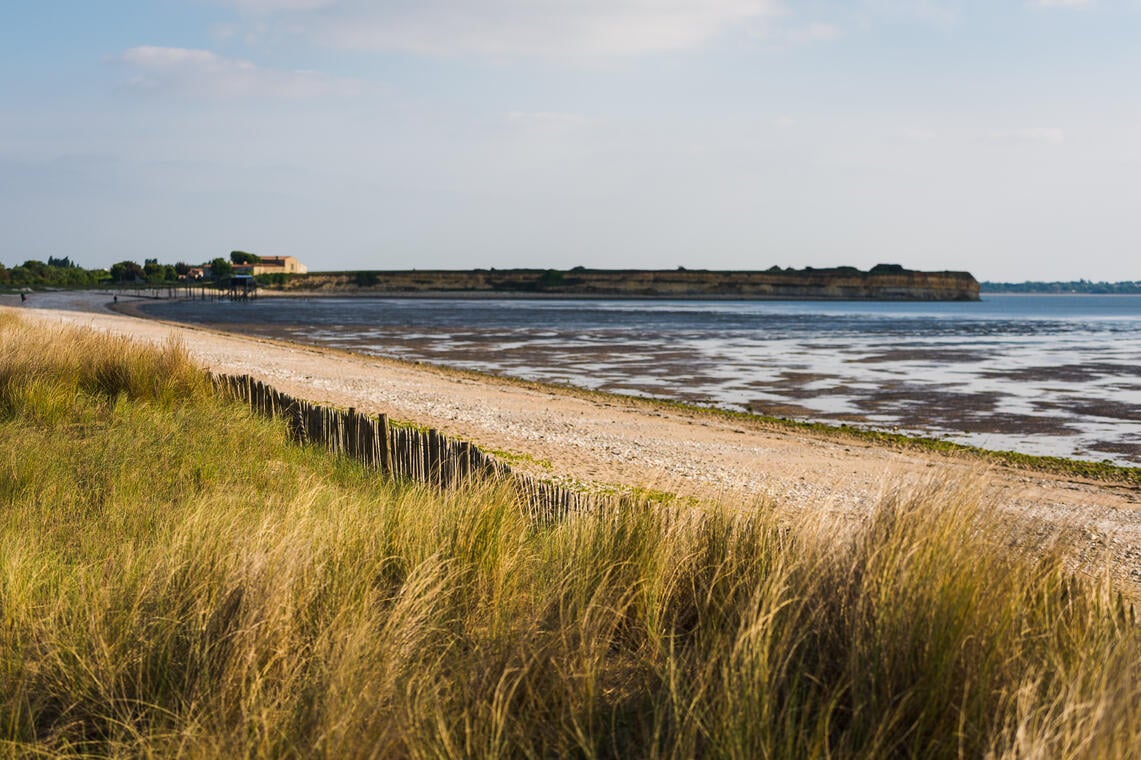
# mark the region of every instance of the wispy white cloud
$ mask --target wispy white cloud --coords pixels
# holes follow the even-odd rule
[[[131,73],[127,83],[130,89],[217,99],[257,98],[305,99],[324,96],[350,96],[360,93],[361,85],[354,81],[329,77],[313,71],[290,71],[261,67],[249,61],[226,57],[208,50],[150,46],[140,46],[128,50],[112,59],[128,68]]]
[[[836,24],[820,21],[816,21],[800,25],[793,25],[780,32],[779,38],[783,41],[793,44],[828,42],[844,37],[844,30]]]
[[[233,7],[240,11],[248,13],[267,13],[301,11],[313,10],[329,6],[335,5],[339,0],[220,0],[221,4]]]
[[[212,39],[221,42],[225,42],[235,37],[240,31],[239,27],[234,24],[226,24],[221,23],[210,26],[210,35]]]
[[[833,24],[822,22],[815,22],[810,24],[805,28],[804,33],[806,39],[818,41],[827,41],[836,39],[843,36],[843,30],[838,26]]]
[[[988,138],[995,142],[1016,143],[1045,144],[1056,145],[1065,142],[1065,133],[1063,129],[1051,127],[1034,127],[991,132]]]
[[[576,113],[545,111],[532,112],[518,111],[511,111],[506,116],[506,120],[511,126],[544,131],[564,131],[577,128],[588,124],[589,120],[584,115]]]
[[[865,19],[865,23],[874,24],[884,20],[917,22],[939,28],[955,28],[961,21],[961,3],[954,0],[859,0],[854,4],[854,9]]]
[[[514,146],[510,152],[528,145],[533,147],[551,144],[562,146],[559,150],[564,152],[570,145],[583,144],[598,134],[592,128],[596,123],[584,114],[570,112],[548,111],[512,111],[504,115],[505,132],[504,136],[508,143]],[[562,152],[560,160],[565,160],[568,154]]]
[[[736,27],[762,23],[777,10],[778,0],[533,0],[486,0],[477,4],[466,0],[425,0],[379,3],[364,0],[218,0],[245,13],[276,17],[282,26],[304,35],[315,35],[320,42],[337,48],[441,54],[483,54],[501,56],[591,56],[626,55],[695,48]]]
[[[1091,7],[1095,4],[1095,0],[1029,0],[1029,5],[1036,7],[1049,8],[1086,8]]]
[[[904,142],[913,143],[926,143],[935,140],[938,136],[936,132],[930,129],[922,128],[907,128],[895,134],[896,138]]]

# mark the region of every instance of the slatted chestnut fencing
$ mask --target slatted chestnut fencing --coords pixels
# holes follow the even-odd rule
[[[253,411],[267,417],[284,419],[297,443],[318,445],[333,453],[355,459],[370,467],[397,477],[425,483],[444,489],[485,481],[508,481],[531,516],[540,520],[552,520],[571,512],[594,508],[600,505],[600,498],[514,471],[505,463],[468,442],[451,439],[437,431],[391,425],[386,415],[367,416],[351,408],[346,411],[322,406],[289,396],[250,376],[211,375],[214,386],[220,393],[248,404]]]

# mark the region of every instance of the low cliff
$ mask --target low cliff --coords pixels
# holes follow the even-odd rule
[[[979,299],[979,283],[967,272],[929,272],[911,271],[895,265],[880,265],[866,272],[850,267],[798,270],[774,268],[764,271],[660,270],[608,270],[577,268],[569,270],[512,269],[506,270],[416,270],[314,273],[268,281],[264,284],[273,289],[384,295],[419,294],[458,294],[462,293],[614,297],[864,300],[970,301]]]

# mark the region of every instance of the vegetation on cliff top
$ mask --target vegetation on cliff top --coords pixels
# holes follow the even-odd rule
[[[1076,281],[1055,281],[1051,282],[1031,281],[1016,283],[983,281],[980,286],[983,293],[1070,294],[1141,294],[1141,281],[1095,282],[1084,280]]]
[[[705,509],[646,507],[572,516],[555,525],[529,524],[509,493],[479,488],[443,494],[380,477],[352,463],[288,443],[285,428],[218,399],[178,345],[148,350],[91,331],[33,329],[0,313],[0,633],[0,744],[4,754],[49,756],[720,757],[1127,757],[1141,741],[1141,638],[1130,607],[1102,585],[1069,576],[1056,556],[1027,557],[967,484],[894,491],[861,525],[842,530],[824,517],[789,525],[765,504]]]

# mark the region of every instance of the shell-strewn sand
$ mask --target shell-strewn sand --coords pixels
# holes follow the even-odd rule
[[[697,412],[509,382],[278,342],[112,314],[106,294],[35,294],[22,306],[17,296],[0,297],[0,304],[13,307],[29,319],[85,325],[158,343],[175,335],[202,364],[217,372],[254,375],[286,392],[312,401],[384,413],[473,441],[487,450],[510,452],[514,467],[595,484],[633,486],[687,495],[719,493],[725,501],[747,505],[761,499],[774,501],[794,515],[813,520],[823,514],[858,520],[886,487],[929,479],[978,481],[990,503],[1017,527],[1016,540],[1032,547],[1060,540],[1088,572],[1109,571],[1130,585],[1141,584],[1141,491],[995,467],[983,472],[978,464],[934,454],[895,451],[890,448],[751,425]]]

